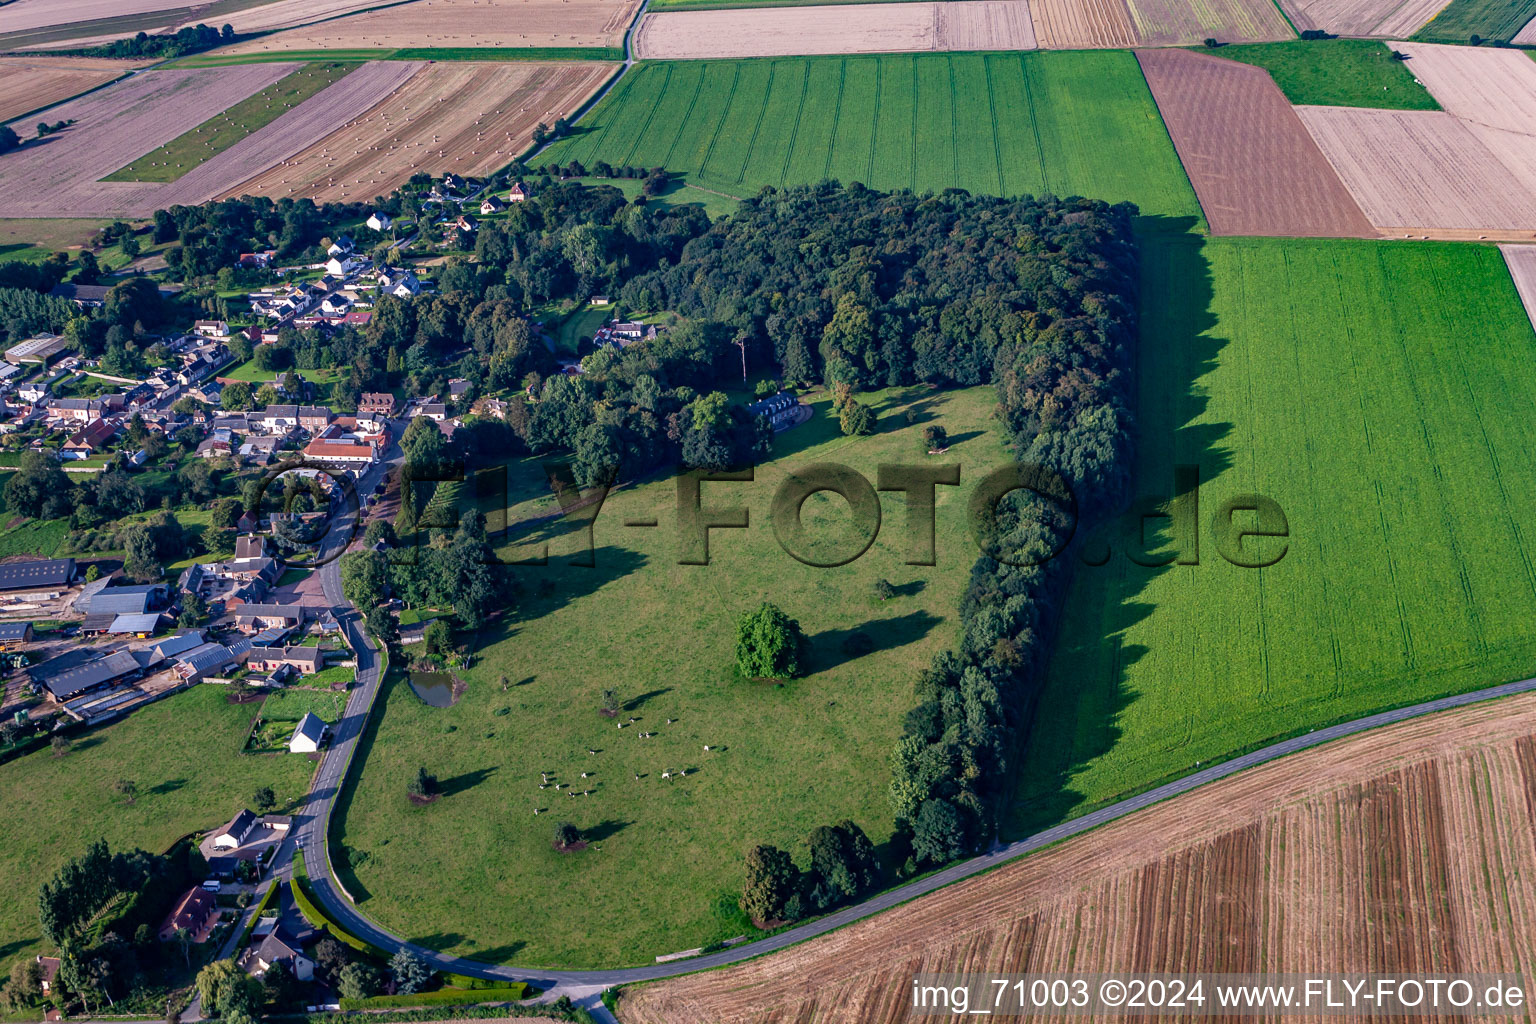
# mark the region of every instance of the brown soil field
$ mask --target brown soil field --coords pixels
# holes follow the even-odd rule
[[[1500,249],[1520,296],[1528,317],[1536,330],[1536,245],[1500,245]]]
[[[1127,0],[1140,45],[1153,46],[1193,45],[1210,36],[1228,43],[1271,41],[1293,39],[1295,35],[1278,8],[1269,0]]]
[[[0,7],[0,34],[4,34],[77,22],[153,13],[192,6],[192,0],[16,0]]]
[[[1035,30],[1040,47],[1049,49],[1118,48],[1134,46],[1137,42],[1135,27],[1125,0],[1030,0]]]
[[[269,53],[290,50],[425,47],[473,47],[620,46],[624,32],[639,5],[639,0],[416,0],[408,4],[375,11],[367,11],[306,27],[282,31],[217,51],[221,53]]]
[[[1445,111],[1467,121],[1500,129],[1536,135],[1536,62],[1520,50],[1485,48],[1402,42],[1392,42],[1391,46],[1409,55],[1408,66]]]
[[[1412,35],[1445,7],[1448,0],[1280,0],[1281,5],[1298,30],[1320,29],[1331,33],[1352,36],[1405,37]]]
[[[645,15],[633,39],[636,56],[655,59],[779,56],[887,52],[1034,49],[1036,41],[1029,0],[940,0],[920,3],[881,3],[874,17],[869,6],[841,5],[671,12]]]
[[[367,111],[286,160],[226,190],[225,195],[303,196],[317,200],[368,199],[390,192],[416,172],[482,174],[505,165],[530,144],[532,128],[540,121],[548,123],[577,109],[613,71],[615,65],[593,62],[569,64],[518,63],[492,64],[450,62],[419,66],[410,79]]]
[[[1526,23],[1512,39],[1513,43],[1518,46],[1525,46],[1536,45],[1536,18],[1532,18],[1532,20]]]
[[[1374,229],[1265,69],[1183,49],[1137,50],[1138,60],[1184,167],[1194,187],[1214,235],[1238,235],[1377,237]]]
[[[1528,695],[1431,716],[1344,740],[1231,777],[849,927],[746,965],[636,987],[620,995],[619,1017],[628,1024],[736,1024],[754,1022],[893,1024],[906,1020],[912,976],[919,972],[1509,972],[1530,975],[1536,951],[1536,729],[1536,696]]]
[[[1515,231],[1536,229],[1536,195],[1522,186],[1522,178],[1535,173],[1523,170],[1519,176],[1468,125],[1451,114],[1438,111],[1390,111],[1335,107],[1296,107],[1297,113],[1373,225],[1386,234],[1410,233],[1418,229],[1434,229]],[[1500,132],[1494,139],[1503,149],[1524,150],[1529,137]]]
[[[240,33],[270,31],[304,25],[378,6],[381,0],[271,0],[260,5],[234,12],[220,18],[220,24],[229,23]],[[197,23],[197,18],[193,18],[174,25],[174,29]]]
[[[297,66],[286,62],[204,70],[160,70],[143,72],[83,97],[49,109],[44,116],[49,120],[77,120],[76,126],[0,157],[0,177],[7,187],[0,190],[0,217],[66,217],[140,215],[153,210],[153,186],[98,181],[104,176],[194,128],[221,111],[283,78]]]
[[[0,61],[0,123],[32,110],[52,105],[111,81],[142,64],[134,61],[115,61],[93,58],[49,57],[2,57]]]

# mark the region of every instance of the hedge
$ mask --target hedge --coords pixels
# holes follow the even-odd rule
[[[302,851],[295,850],[294,864],[290,885],[295,902],[304,918],[311,926],[326,931],[329,936],[371,957],[387,959],[392,955],[350,934],[329,918],[314,900],[308,889],[308,880],[302,864]]]
[[[270,904],[279,888],[279,884],[271,884],[267,889],[256,907],[243,931],[236,949],[244,948],[262,914]]]
[[[446,986],[460,989],[475,990],[502,987],[509,983],[501,980],[472,977],[446,972],[440,972]]]
[[[527,997],[528,985],[519,982],[475,990],[449,989],[423,993],[390,995],[353,999],[341,998],[339,1004],[343,1011],[382,1008],[407,1008],[421,1006],[441,1006],[472,1005],[484,1003],[521,1001]]]

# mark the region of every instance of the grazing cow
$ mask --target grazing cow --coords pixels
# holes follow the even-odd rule
[[[661,774],[663,779],[671,779],[671,771],[665,771]]]
[[[712,750],[712,746],[705,744],[703,748],[706,753]]]
[[[594,773],[586,772],[582,772],[580,777],[584,779],[589,777]]]

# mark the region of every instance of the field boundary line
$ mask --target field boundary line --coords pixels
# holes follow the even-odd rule
[[[735,180],[739,184],[744,182],[747,169],[752,165],[752,157],[772,94],[776,72],[780,62],[775,60],[768,63],[768,77],[763,93],[764,99],[759,108],[759,114],[753,129],[740,170]]]
[[[838,91],[831,123],[826,157],[824,162],[823,179],[830,179],[833,162],[837,147],[838,131],[840,122],[841,108],[846,87],[847,65],[847,57],[843,56],[839,61],[839,72]]]
[[[793,124],[790,130],[779,179],[775,184],[782,187],[788,176],[788,169],[798,137],[799,128],[803,113],[806,97],[808,93],[811,65],[810,61],[802,61],[802,89]]]
[[[991,57],[985,54],[982,59],[984,75],[986,81],[997,179],[998,196],[1006,195],[1004,186],[1003,163],[1001,153],[1001,134],[995,97]]]
[[[696,69],[698,72],[695,89],[687,109],[678,121],[677,128],[673,138],[663,159],[662,166],[668,167],[672,166],[672,157],[675,150],[684,133],[685,128],[688,124],[702,90],[707,69],[701,66]]]
[[[740,76],[741,62],[736,62],[733,66],[733,75],[731,84],[719,118],[710,137],[710,141],[699,167],[699,176],[712,177],[709,167],[713,152],[721,136],[735,98]],[[706,66],[701,69],[700,79],[701,87],[711,68]],[[766,93],[763,107],[766,108]]]

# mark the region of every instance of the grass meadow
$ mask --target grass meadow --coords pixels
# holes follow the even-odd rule
[[[1392,59],[1392,48],[1378,40],[1336,38],[1325,40],[1303,40],[1258,44],[1224,45],[1212,52],[1217,56],[1265,68],[1291,103],[1298,104],[1417,110],[1440,110],[1439,105],[1403,62]]]
[[[542,153],[539,162],[664,166],[696,185],[746,197],[762,187],[806,183],[832,178],[885,190],[961,187],[981,194],[1079,194],[1137,204],[1144,215],[1199,218],[1200,209],[1134,58],[1129,52],[1032,52],[987,54],[942,54],[641,63],[581,122],[576,133]]]
[[[512,622],[482,632],[462,700],[446,710],[427,707],[398,676],[386,687],[364,741],[361,770],[337,808],[336,828],[345,883],[364,913],[397,933],[455,953],[523,965],[616,966],[742,934],[750,929],[735,909],[747,847],[772,841],[805,856],[804,839],[814,826],[852,817],[880,845],[891,837],[887,761],[919,669],[954,638],[954,613],[976,552],[963,524],[968,485],[1006,456],[993,420],[994,391],[983,387],[953,392],[910,389],[868,395],[882,417],[880,433],[866,439],[841,437],[823,394],[810,422],[780,435],[775,460],[757,468],[755,482],[703,484],[705,507],[746,505],[750,528],[710,531],[710,565],[678,565],[676,484],[667,477],[609,495],[594,528],[592,568],[575,564],[586,549],[579,533],[537,529],[505,553],[518,558],[548,542],[548,566],[515,569],[524,589]],[[822,460],[847,464],[873,482],[878,464],[921,462],[919,431],[933,421],[944,424],[955,444],[944,460],[962,464],[962,486],[938,489],[937,568],[906,565],[905,498],[884,494],[882,529],[864,557],[838,569],[801,565],[777,546],[768,511],[775,489],[790,470]],[[781,687],[733,678],[734,618],[767,598],[782,606],[809,634],[808,674]],[[844,538],[843,500],[821,493],[805,502],[804,521],[812,538]],[[425,808],[410,804],[405,787],[419,765],[438,776],[447,795]],[[575,855],[554,852],[550,833],[561,819],[584,829],[593,846]],[[617,722],[598,713],[601,691],[612,687],[624,705]],[[856,631],[868,636],[874,651],[853,658],[843,644]],[[897,596],[882,604],[872,593],[881,576],[895,584]],[[572,790],[538,789],[542,770]],[[655,517],[658,528],[625,527],[625,520]],[[662,772],[687,768],[687,776],[663,781]]]
[[[170,182],[178,179],[196,167],[233,146],[295,106],[337,81],[360,65],[332,61],[323,63],[307,63],[279,81],[245,99],[191,130],[102,179],[106,181]]]
[[[0,766],[0,805],[6,810],[6,827],[0,831],[0,887],[7,895],[0,903],[0,970],[6,972],[17,957],[45,952],[39,930],[35,898],[38,886],[66,861],[82,853],[90,842],[104,837],[114,851],[137,846],[160,853],[185,834],[221,825],[250,802],[252,794],[265,784],[274,787],[280,809],[304,794],[314,765],[302,756],[241,755],[255,707],[228,705],[224,688],[207,684],[154,703],[117,722],[75,737],[70,753],[60,758],[45,749]],[[139,789],[132,805],[111,792],[115,779],[130,778]]]
[[[1536,666],[1536,516],[1527,498],[1536,488],[1536,384],[1530,373],[1536,341],[1497,249],[1448,243],[1151,238],[1144,253],[1138,490],[1147,496],[1169,495],[1175,464],[1200,466],[1198,551],[1154,521],[1155,542],[1199,563],[1148,569],[1129,560],[1129,522],[1105,534],[1115,554],[1103,568],[1079,567],[1022,769],[1013,833],[1024,833],[1285,735],[1394,706],[1528,676]],[[1244,492],[1276,500],[1288,521],[1288,539],[1249,539],[1247,550],[1285,557],[1267,569],[1238,568],[1220,556],[1210,523],[1222,502]]]

